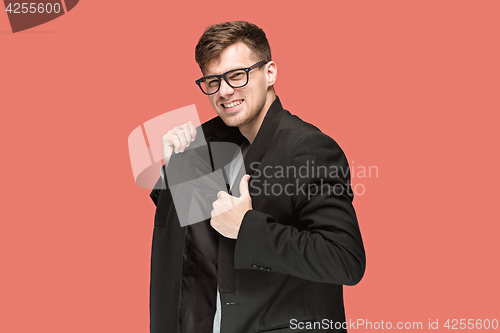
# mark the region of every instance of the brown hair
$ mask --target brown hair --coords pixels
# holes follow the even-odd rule
[[[233,21],[213,25],[207,28],[199,40],[195,50],[195,59],[203,73],[205,66],[213,60],[218,59],[223,50],[229,46],[240,41],[245,43],[252,51],[256,61],[264,60],[268,62],[272,60],[270,47],[264,31],[254,24],[244,21]]]

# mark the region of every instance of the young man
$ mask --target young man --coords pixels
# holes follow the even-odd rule
[[[235,21],[211,26],[202,35],[196,47],[195,57],[204,77],[196,81],[219,116],[202,125],[204,137],[209,144],[218,141],[237,143],[243,152],[245,176],[241,173],[227,182],[232,194],[222,191],[214,199],[211,219],[180,228],[169,188],[151,191],[151,197],[157,206],[153,238],[150,299],[151,333],[204,332],[240,333],[259,332],[313,332],[346,331],[342,285],[355,285],[363,277],[365,266],[365,254],[352,200],[347,160],[336,142],[313,126],[284,110],[273,88],[277,75],[277,65],[272,61],[270,48],[264,32],[249,22]],[[200,132],[190,122],[169,130],[162,138],[165,165],[181,155],[189,156],[183,163],[182,169],[189,169],[197,162],[196,149],[184,151]]]

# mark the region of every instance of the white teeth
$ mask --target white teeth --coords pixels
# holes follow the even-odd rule
[[[233,107],[242,103],[244,101],[240,100],[229,104],[223,104],[224,107],[227,108]]]

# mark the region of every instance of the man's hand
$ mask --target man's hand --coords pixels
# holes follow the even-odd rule
[[[211,213],[212,218],[210,224],[214,229],[227,238],[237,239],[238,233],[244,216],[248,210],[252,210],[252,201],[249,193],[248,184],[250,177],[249,175],[244,175],[241,180],[239,185],[240,193],[240,197],[235,197],[223,191],[218,192],[218,199],[213,204],[213,209]]]
[[[197,132],[193,122],[189,121],[186,123],[175,127],[162,136],[163,158],[166,167],[173,152],[178,153],[182,153],[189,146],[191,142],[195,140]]]

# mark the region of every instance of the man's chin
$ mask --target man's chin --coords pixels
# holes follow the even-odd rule
[[[218,115],[222,119],[226,126],[231,127],[239,127],[242,125],[242,121],[236,117],[230,117]]]
[[[231,127],[240,127],[241,125],[241,123],[237,122],[229,122],[223,119],[224,122],[226,126]]]

